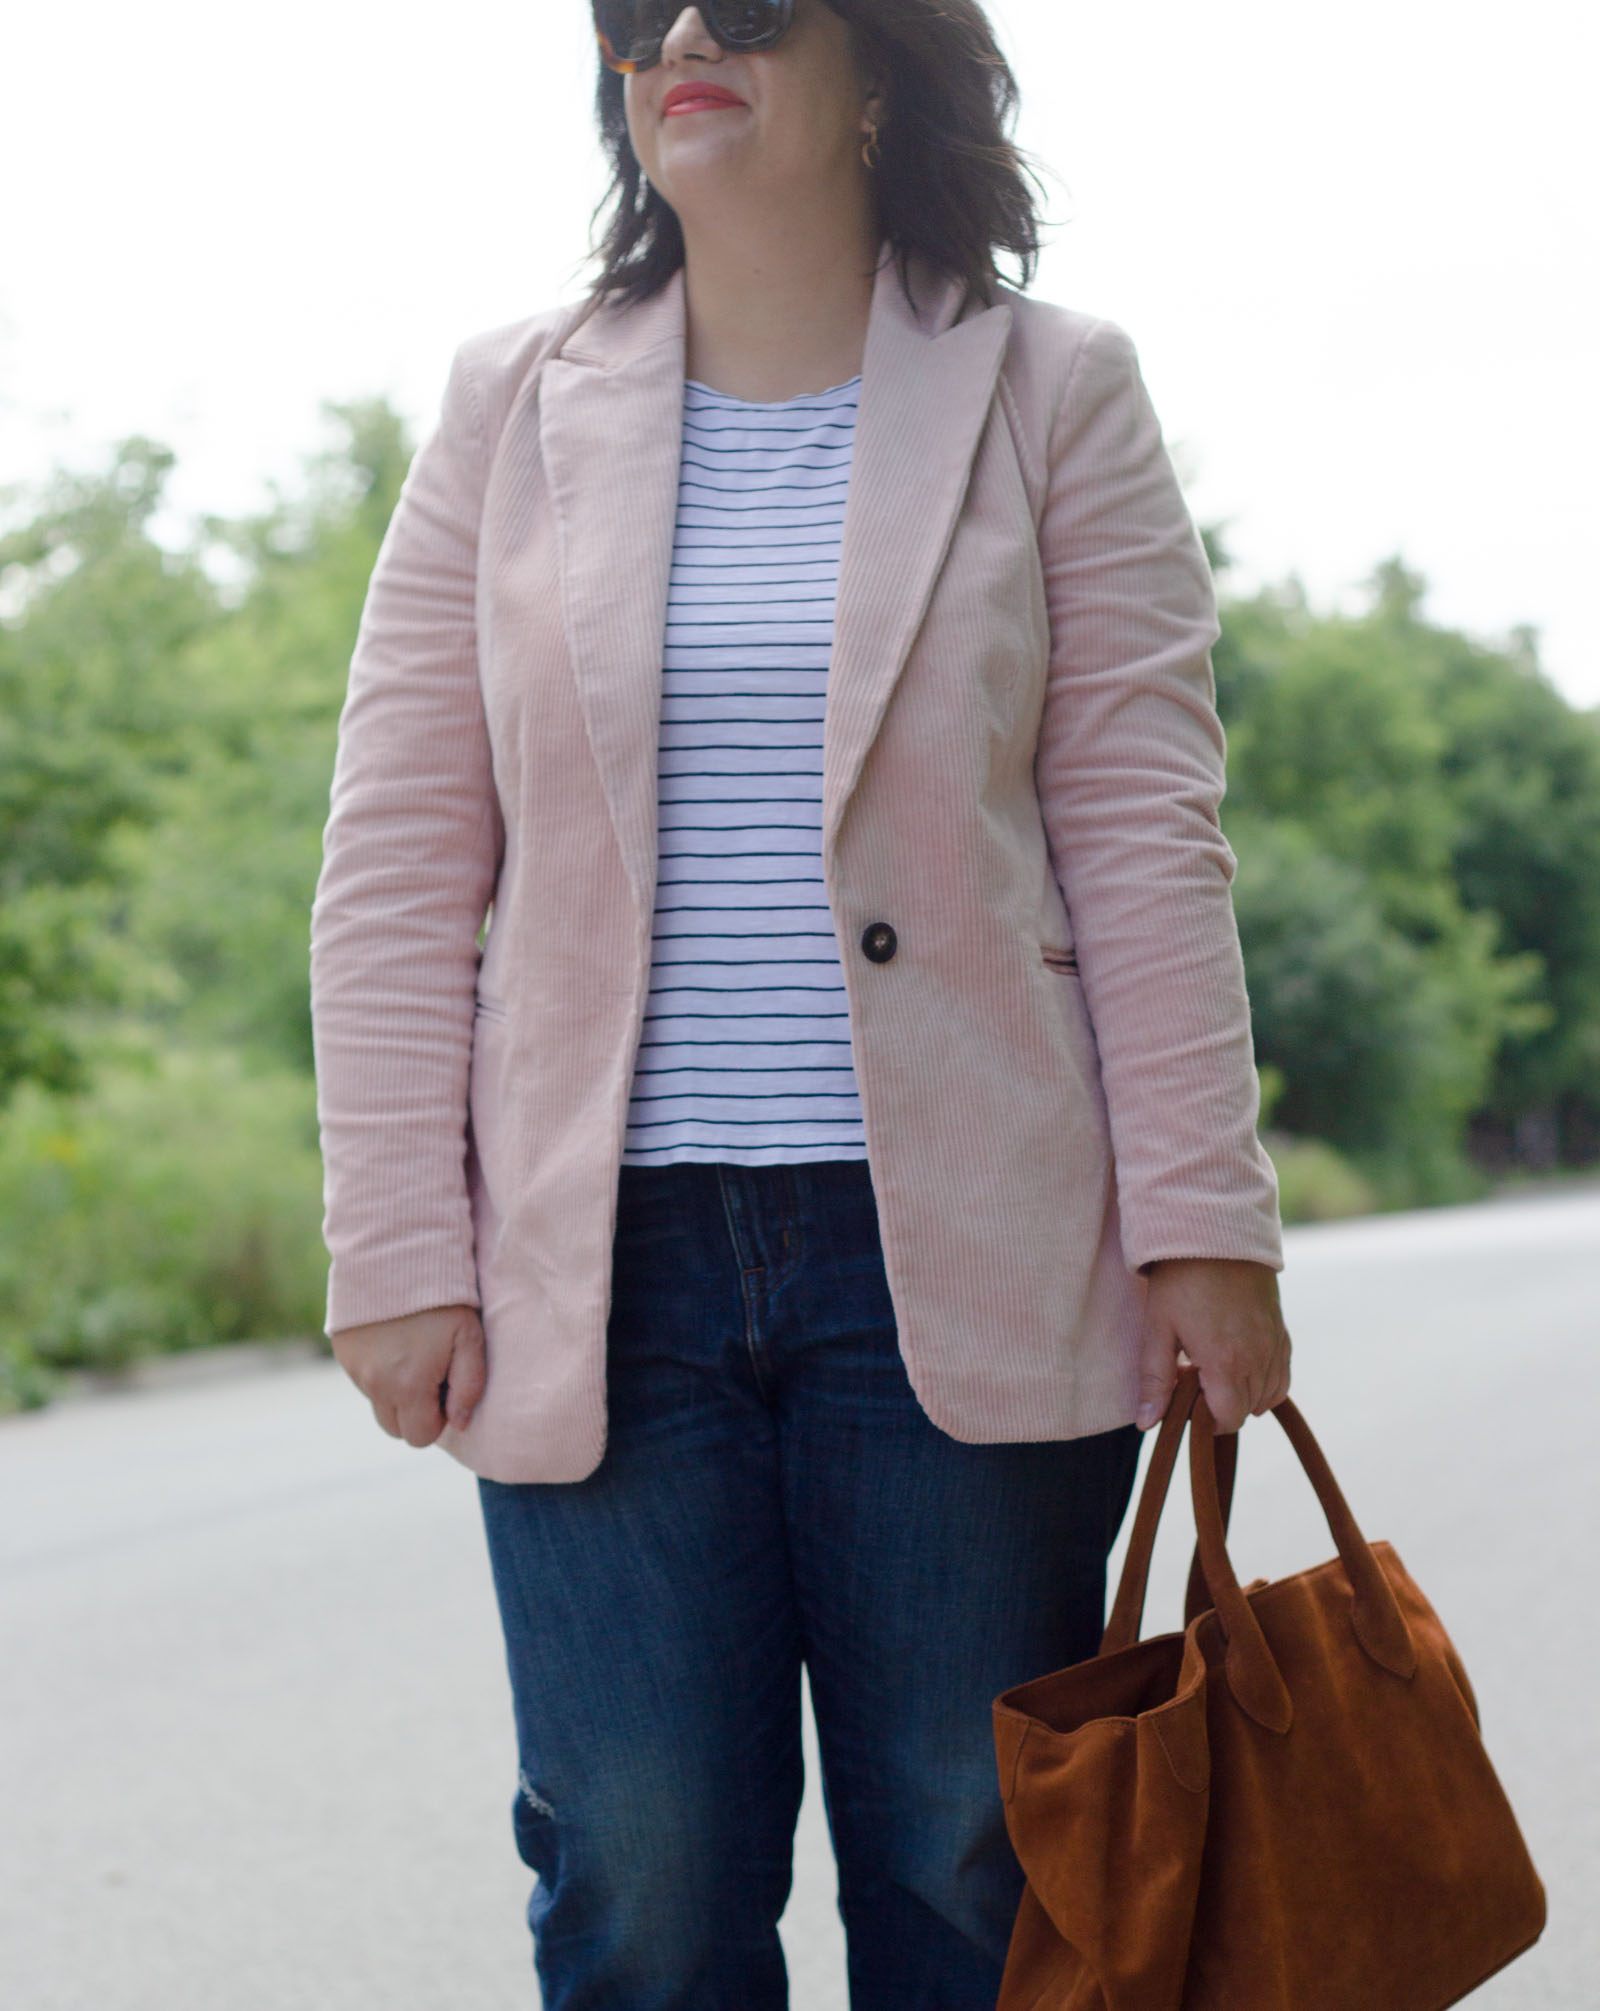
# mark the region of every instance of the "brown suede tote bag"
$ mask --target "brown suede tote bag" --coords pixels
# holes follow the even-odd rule
[[[997,1755],[1010,1835],[1027,1877],[997,2011],[1444,2011],[1538,1939],[1545,1920],[1544,1892],[1480,1738],[1474,1694],[1445,1630],[1389,1544],[1366,1543],[1299,1411],[1287,1400],[1275,1410],[1322,1505],[1339,1555],[1291,1578],[1241,1588],[1226,1552],[1226,1526],[1236,1438],[1217,1438],[1194,1371],[1184,1371],[1153,1452],[1116,1601],[1099,1656],[1006,1693],[994,1705]],[[1198,1539],[1185,1631],[1138,1640],[1154,1537],[1186,1421]]]

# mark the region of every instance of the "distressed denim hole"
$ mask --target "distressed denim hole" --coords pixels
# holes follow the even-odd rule
[[[554,1819],[555,1811],[551,1803],[536,1790],[524,1770],[519,1770],[517,1782],[519,1795],[531,1811],[537,1816]]]

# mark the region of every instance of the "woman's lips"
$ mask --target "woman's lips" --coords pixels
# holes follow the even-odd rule
[[[663,118],[698,112],[735,108],[747,109],[746,101],[722,86],[702,82],[678,84],[666,93],[662,101],[661,114]]]

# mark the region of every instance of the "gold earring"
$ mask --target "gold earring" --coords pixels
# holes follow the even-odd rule
[[[881,151],[878,145],[878,126],[870,121],[867,136],[861,150],[861,157],[864,165],[870,170],[876,168],[881,157]]]

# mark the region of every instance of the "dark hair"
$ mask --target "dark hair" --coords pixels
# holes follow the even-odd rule
[[[978,0],[825,0],[853,31],[862,63],[882,83],[886,104],[873,180],[880,231],[893,250],[909,294],[909,261],[916,254],[963,283],[969,297],[988,303],[999,280],[998,256],[1015,259],[1021,286],[1031,281],[1040,249],[1035,175],[1008,136],[1020,94]],[[601,141],[612,162],[612,182],[596,213],[597,296],[633,305],[656,293],[684,263],[684,243],[677,215],[645,178],[627,132],[622,77],[602,66],[595,101]]]

